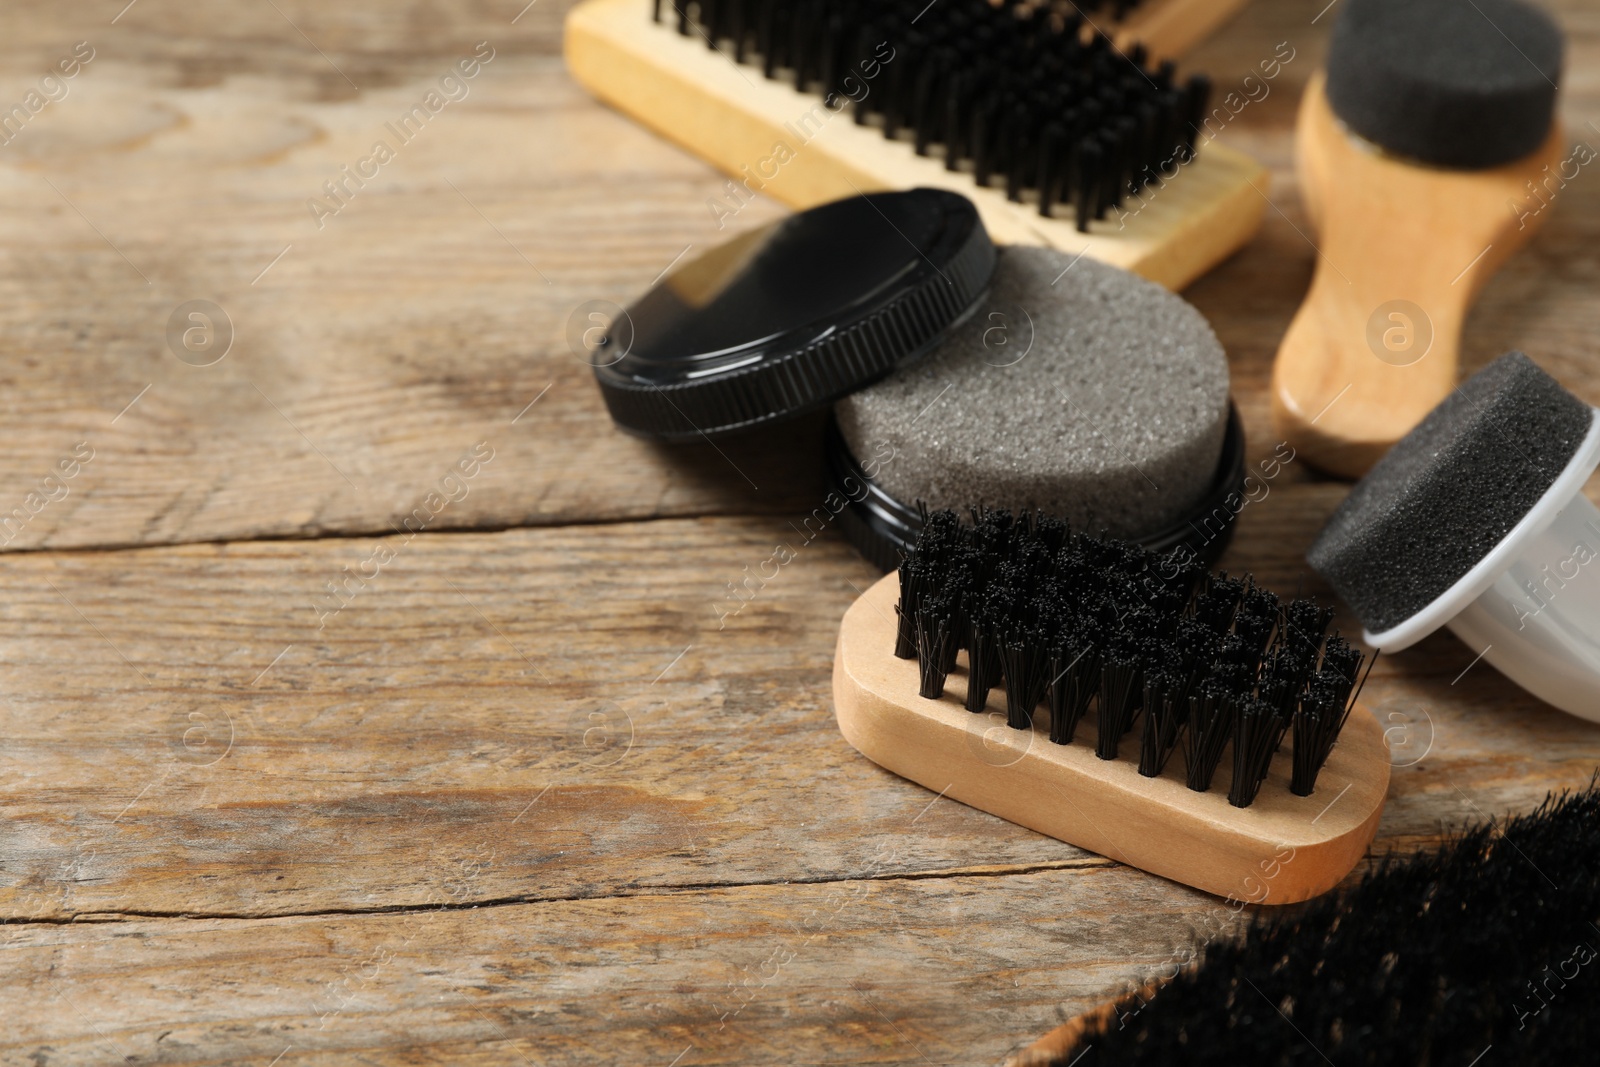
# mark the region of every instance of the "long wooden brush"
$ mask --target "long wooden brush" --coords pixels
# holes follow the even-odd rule
[[[1000,243],[1044,245],[1112,263],[1178,289],[1236,250],[1257,231],[1265,208],[1266,171],[1255,161],[1215,143],[1198,144],[1213,114],[1205,78],[1178,79],[1171,59],[1242,6],[1240,0],[1154,0],[1110,5],[1123,19],[1095,16],[1101,5],[943,0],[933,4],[884,0],[704,0],[679,6],[654,0],[587,0],[569,13],[564,46],[569,70],[593,94],[699,155],[732,177],[723,196],[707,203],[719,226],[758,191],[802,209],[865,192],[922,187],[948,188],[974,200],[992,237]]]

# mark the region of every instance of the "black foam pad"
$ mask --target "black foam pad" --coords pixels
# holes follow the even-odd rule
[[[1396,154],[1435,165],[1467,169],[1494,167],[1527,156],[1541,145],[1551,130],[1562,65],[1563,39],[1559,28],[1548,15],[1521,0],[1344,0],[1330,43],[1326,91],[1333,110],[1352,131]]]
[[[1592,424],[1592,410],[1518,351],[1501,357],[1461,385],[1380,460],[1337,509],[1308,552],[1309,563],[1355,611],[1365,627],[1376,634],[1400,624],[1434,601],[1488,554],[1543,496],[1573,457]]]

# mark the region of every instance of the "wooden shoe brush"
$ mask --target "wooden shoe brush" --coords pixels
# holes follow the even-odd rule
[[[1265,170],[1251,159],[1214,143],[1195,145],[1209,115],[1209,83],[1201,76],[1178,82],[1170,58],[1235,12],[1240,0],[1153,0],[1080,5],[999,0],[777,2],[773,0],[702,0],[675,5],[651,0],[585,0],[567,16],[564,53],[572,75],[596,96],[693,151],[732,177],[724,198],[707,202],[719,227],[758,191],[801,209],[865,192],[922,187],[951,189],[973,199],[990,235],[1001,244],[1043,245],[1115,264],[1178,289],[1242,246],[1258,229],[1264,209]]]
[[[874,762],[930,790],[1104,856],[1225,897],[1275,904],[1304,900],[1336,886],[1368,848],[1381,812],[1391,768],[1381,728],[1358,702],[1363,655],[1328,630],[1332,612],[1305,600],[1286,602],[1246,580],[1209,575],[1177,554],[1155,555],[1127,543],[1073,534],[1059,520],[985,512],[969,526],[948,511],[928,515],[914,550],[898,570],[869,589],[844,615],[835,659],[834,696],[839,727],[848,741]]]
[[[1462,325],[1474,298],[1503,263],[1530,238],[1549,213],[1516,210],[1524,202],[1544,203],[1553,193],[1564,145],[1554,111],[1562,63],[1562,33],[1546,14],[1520,0],[1344,0],[1330,43],[1327,71],[1309,85],[1299,114],[1298,169],[1318,251],[1312,287],[1278,350],[1271,389],[1278,432],[1309,462],[1339,476],[1359,477],[1456,386]]]

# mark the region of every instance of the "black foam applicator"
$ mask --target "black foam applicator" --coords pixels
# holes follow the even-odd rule
[[[1307,553],[1312,567],[1327,579],[1371,632],[1389,631],[1429,605],[1494,549],[1551,487],[1573,457],[1591,425],[1592,411],[1521,352],[1504,355],[1457,389],[1363,478],[1334,514]]]
[[[1467,169],[1488,168],[1519,159],[1538,149],[1550,132],[1562,69],[1563,34],[1548,15],[1522,0],[1347,0],[1330,41],[1326,92],[1333,110],[1351,131],[1395,154],[1434,165]]]
[[[1583,495],[1584,484],[1600,462],[1600,412],[1573,395],[1520,352],[1503,356],[1457,388],[1381,459],[1338,508],[1308,551],[1308,561],[1358,613],[1368,643],[1394,653],[1446,626],[1479,657],[1539,698],[1579,717],[1600,721],[1600,536],[1600,510]]]

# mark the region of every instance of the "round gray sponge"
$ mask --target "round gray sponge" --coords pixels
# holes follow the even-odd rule
[[[1223,348],[1201,313],[1170,291],[1115,267],[1041,248],[1003,248],[988,301],[925,360],[837,403],[836,412],[845,441],[856,456],[887,456],[883,443],[895,451],[873,474],[878,486],[902,502],[962,510],[975,505],[1044,511],[1067,518],[1078,528],[1134,540],[1176,523],[1199,502],[1216,475],[1227,426],[1229,375]]]
[[[1335,512],[1308,552],[1308,562],[1354,610],[1367,630],[1378,634],[1397,626],[1433,602],[1489,553],[1544,495],[1576,453],[1591,425],[1592,410],[1521,353],[1512,351],[1464,382],[1374,466]]]
[[[1344,0],[1329,46],[1326,92],[1332,109],[1357,134],[1397,154],[1436,165],[1460,168],[1492,167],[1524,157],[1539,147],[1550,132],[1562,66],[1563,37],[1551,17],[1521,0]]]

